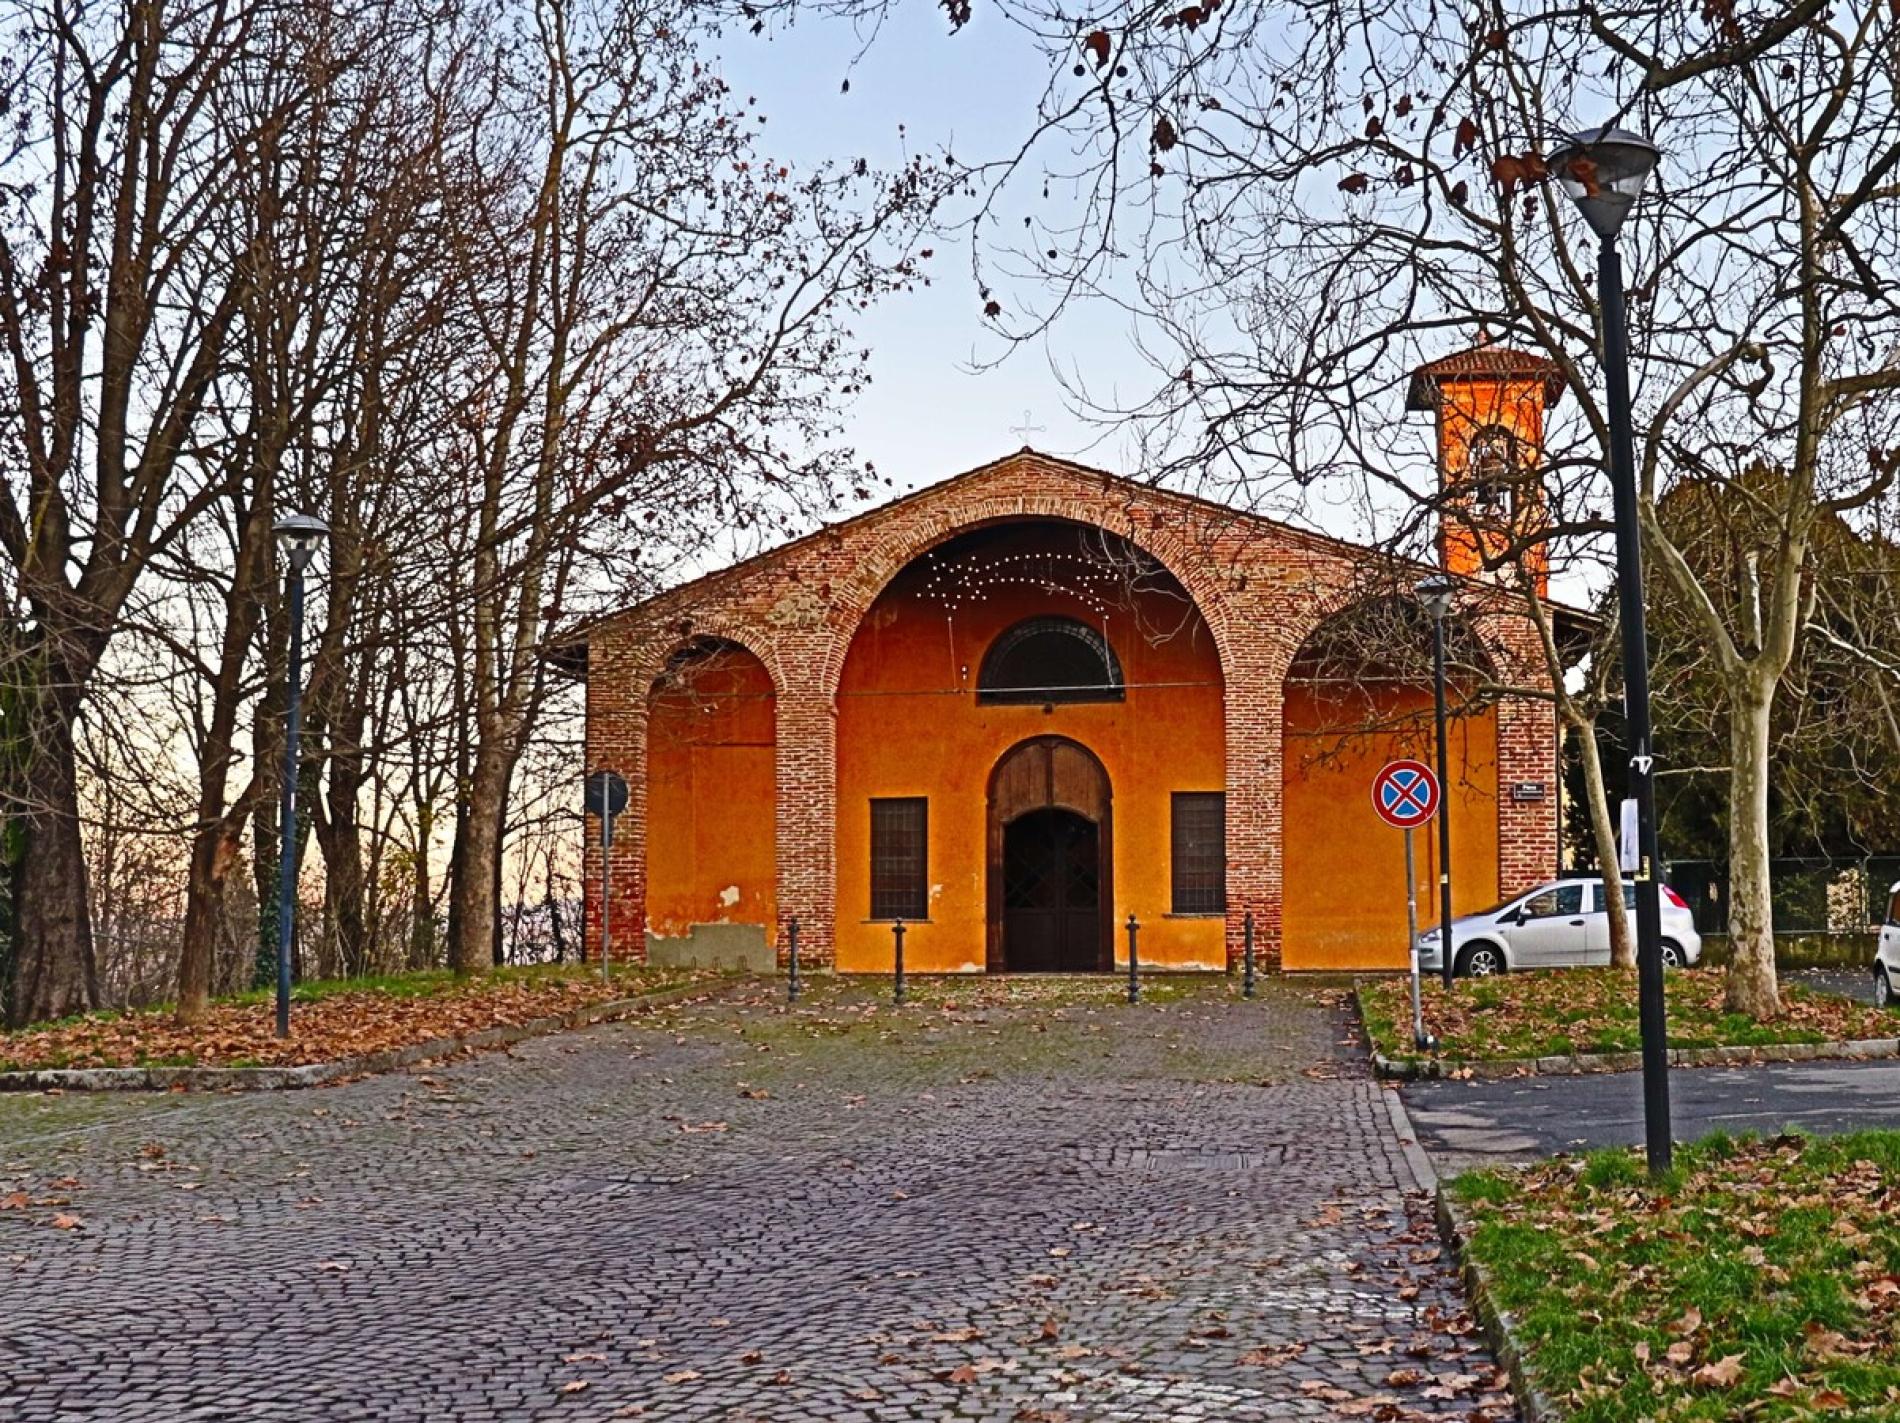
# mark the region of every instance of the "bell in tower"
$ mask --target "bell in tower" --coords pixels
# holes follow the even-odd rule
[[[1513,557],[1530,574],[1540,595],[1547,591],[1548,559],[1544,545],[1534,541],[1542,526],[1545,504],[1542,458],[1545,413],[1562,395],[1561,368],[1545,357],[1485,340],[1471,349],[1419,367],[1413,373],[1406,399],[1407,411],[1432,411],[1436,417],[1436,459],[1439,493],[1438,553],[1442,565],[1453,574],[1487,579],[1508,575]]]

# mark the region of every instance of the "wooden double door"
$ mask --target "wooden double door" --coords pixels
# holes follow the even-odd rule
[[[989,970],[1016,972],[1086,972],[1112,969],[1112,795],[1106,771],[1091,751],[1066,738],[1046,735],[1018,744],[999,760],[990,777],[988,831]]]

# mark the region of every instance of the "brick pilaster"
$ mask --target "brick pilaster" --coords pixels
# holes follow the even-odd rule
[[[586,694],[585,773],[603,769],[616,771],[627,780],[629,796],[626,812],[616,820],[612,854],[611,957],[614,962],[646,962],[646,771],[647,693],[653,671],[638,647],[625,637],[608,635],[590,642]],[[601,942],[602,900],[602,851],[598,819],[588,816],[583,851],[584,931],[590,957],[598,954]]]
[[[801,961],[829,966],[835,957],[836,815],[836,706],[829,688],[817,680],[795,679],[780,692],[777,703],[776,788],[777,902],[780,921],[779,948],[784,957],[784,927],[794,916],[799,920]]]
[[[1497,710],[1499,897],[1516,893],[1552,876],[1559,870],[1558,722],[1554,702],[1538,696],[1506,696],[1501,699]],[[1548,673],[1536,627],[1527,614],[1492,610],[1473,619],[1504,685],[1531,688],[1547,684]],[[1543,800],[1513,800],[1514,783],[1540,783],[1544,789]]]

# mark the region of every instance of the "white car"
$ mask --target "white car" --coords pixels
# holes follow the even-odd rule
[[[1609,927],[1601,879],[1577,877],[1552,881],[1479,913],[1459,917],[1452,921],[1453,969],[1458,976],[1483,977],[1502,972],[1561,967],[1607,966],[1610,960]],[[1666,968],[1696,965],[1703,949],[1690,906],[1667,885],[1661,887],[1662,956]],[[1438,929],[1420,933],[1418,944],[1421,973],[1441,972]],[[1623,882],[1624,906],[1634,920],[1635,885]],[[1900,927],[1894,928],[1894,974],[1900,977]],[[1883,932],[1882,951],[1886,953],[1887,937]]]
[[[1884,921],[1880,929],[1874,968],[1874,1002],[1881,1007],[1888,1007],[1894,1002],[1895,980],[1900,978],[1900,883],[1895,883],[1890,889],[1889,902]]]

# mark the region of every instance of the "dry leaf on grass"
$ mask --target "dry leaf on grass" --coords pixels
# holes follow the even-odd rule
[[[1701,1388],[1731,1388],[1741,1379],[1743,1355],[1738,1353],[1724,1356],[1721,1360],[1702,1365],[1691,1376],[1692,1382]]]
[[[267,1003],[214,1002],[199,1022],[181,1026],[169,1011],[154,1008],[0,1033],[0,1067],[11,1069],[125,1067],[144,1063],[279,1066],[326,1061],[467,1034],[495,1026],[516,1026],[707,977],[693,972],[640,970],[603,982],[596,974],[581,971],[440,981],[419,979],[403,982],[401,992],[378,986],[326,990],[321,997],[293,1003],[293,1036],[278,1039]]]

